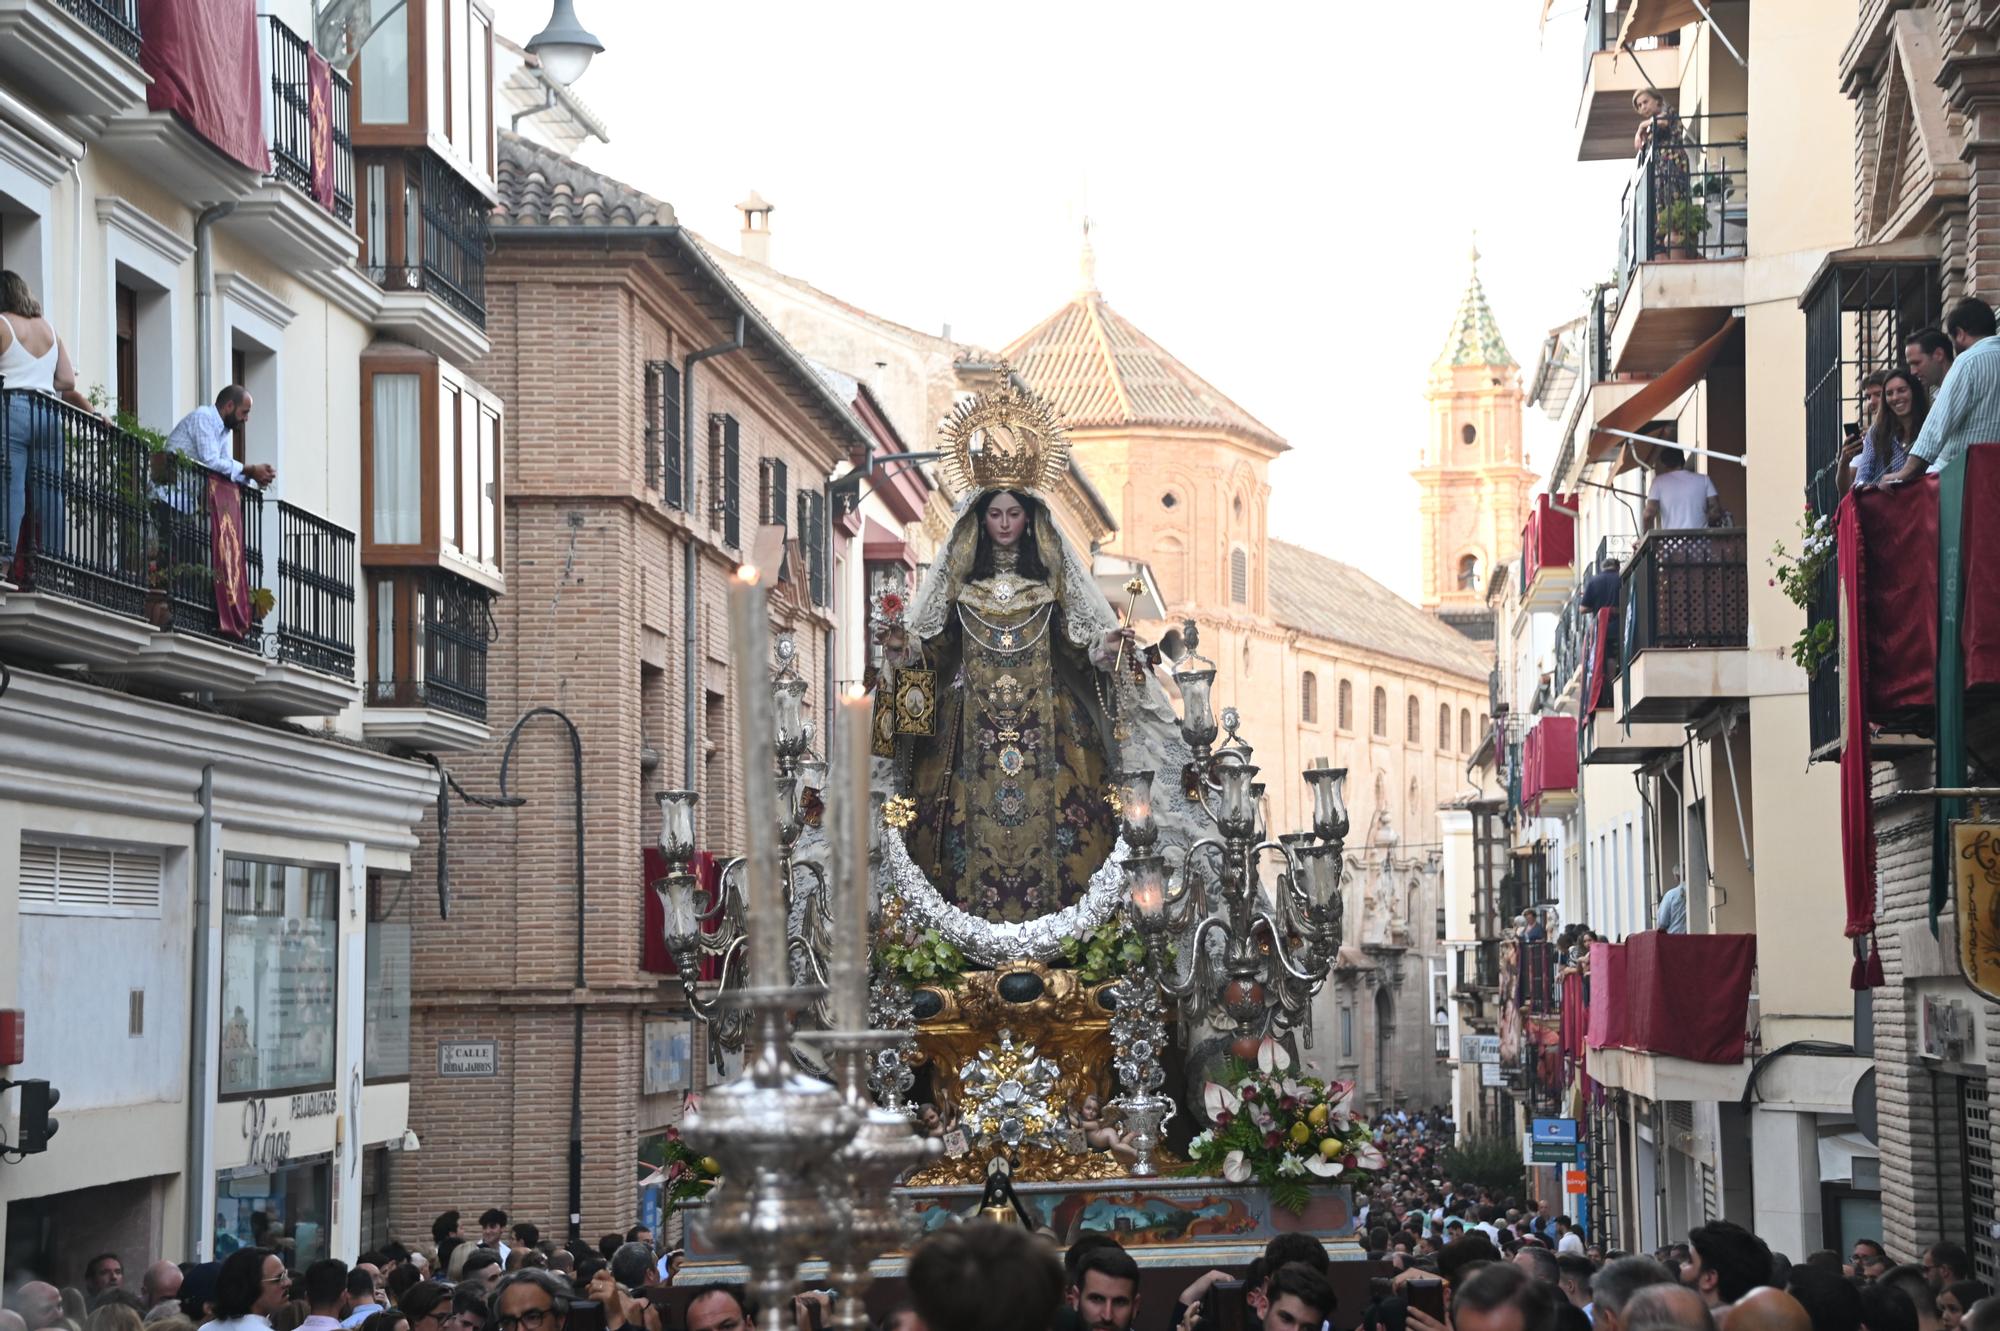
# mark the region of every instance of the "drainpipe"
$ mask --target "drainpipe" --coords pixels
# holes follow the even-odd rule
[[[209,1161],[214,1119],[210,1090],[215,1083],[212,1040],[213,1016],[209,1008],[211,969],[214,960],[211,937],[214,832],[213,765],[203,767],[199,791],[200,814],[196,826],[190,871],[192,912],[192,980],[190,1000],[190,1050],[188,1084],[187,1171],[185,1181],[185,1249],[196,1262],[209,1257],[205,1235],[212,1212],[208,1189],[212,1174]]]
[[[223,202],[209,207],[198,216],[194,230],[196,273],[196,297],[198,401],[205,402],[217,388],[212,382],[213,262],[211,232],[213,225],[236,210],[235,202]]]
[[[691,533],[683,549],[684,611],[684,783],[686,789],[696,789],[696,721],[700,687],[699,675],[700,659],[696,631],[698,604],[698,562],[695,539]],[[682,371],[683,448],[683,496],[689,515],[699,515],[693,463],[696,414],[693,371],[699,362],[745,347],[746,318],[737,314],[733,340],[688,353]]]

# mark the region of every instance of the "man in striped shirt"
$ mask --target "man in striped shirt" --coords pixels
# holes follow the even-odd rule
[[[1957,459],[1968,445],[2000,441],[2000,339],[1995,338],[1996,324],[1993,308],[1977,298],[1968,297],[1955,304],[1945,319],[1945,329],[1958,351],[1903,466],[1880,480],[1883,485],[1900,485],[1927,471],[1936,473]]]

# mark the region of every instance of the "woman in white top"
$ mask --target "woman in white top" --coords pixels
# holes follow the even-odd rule
[[[0,515],[0,548],[15,545],[26,508],[31,461],[48,479],[42,524],[52,533],[62,525],[58,488],[54,483],[62,466],[60,413],[55,404],[59,397],[88,412],[94,409],[77,390],[75,375],[66,349],[24,280],[12,270],[0,270],[0,383],[8,392],[5,400],[6,484]]]

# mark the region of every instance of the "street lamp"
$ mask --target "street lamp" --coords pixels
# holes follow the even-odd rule
[[[594,55],[605,49],[602,43],[580,25],[574,13],[573,0],[554,0],[551,17],[544,29],[526,43],[526,50],[536,55],[546,76],[555,83],[564,87],[572,86],[584,74]]]

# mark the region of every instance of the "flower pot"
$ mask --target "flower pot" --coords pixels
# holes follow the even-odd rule
[[[144,602],[144,617],[158,629],[167,629],[170,625],[172,617],[172,605],[170,595],[164,591],[155,590],[147,592]]]
[[[160,450],[149,454],[149,475],[153,484],[162,486],[169,485],[174,481],[177,469],[176,456],[172,451]]]

